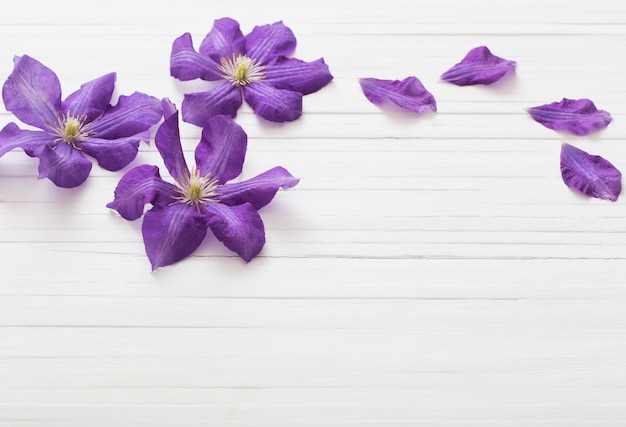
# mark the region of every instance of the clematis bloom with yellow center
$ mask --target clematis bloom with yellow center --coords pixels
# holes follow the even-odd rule
[[[92,163],[85,155],[95,158],[100,166],[111,171],[122,169],[136,157],[140,141],[150,141],[150,128],[162,118],[161,102],[157,98],[136,92],[128,96],[120,96],[115,106],[110,104],[117,74],[110,73],[82,85],[79,89],[62,101],[60,80],[53,71],[30,56],[14,57],[14,69],[3,85],[2,94],[5,107],[24,123],[40,130],[22,130],[12,121],[0,131],[0,156],[16,148],[21,148],[30,156],[39,158],[39,178],[47,178],[60,187],[69,188],[81,185],[90,174]]]
[[[205,238],[208,228],[228,248],[236,253],[247,262],[259,254],[265,243],[265,233],[264,226],[258,211],[272,200],[278,190],[293,187],[300,181],[282,167],[278,166],[247,180],[236,182],[229,182],[241,174],[247,147],[247,136],[243,130],[230,116],[222,115],[212,117],[203,129],[201,139],[195,150],[195,167],[188,169],[181,146],[177,110],[169,100],[163,100],[164,121],[156,132],[155,143],[174,184],[161,179],[158,166],[140,165],[130,170],[123,176],[115,190],[114,200],[107,205],[128,220],[135,220],[143,216],[142,231],[146,253],[152,265],[153,270],[180,261],[194,252]],[[144,213],[145,204],[152,204],[151,209]]]
[[[281,22],[256,27],[245,37],[241,31],[238,22],[229,18],[214,20],[213,27],[196,52],[190,33],[184,33],[173,42],[170,60],[170,71],[172,76],[182,81],[198,79],[222,82],[208,91],[185,94],[182,106],[182,117],[184,121],[200,126],[204,125],[210,117],[217,115],[229,115],[234,118],[244,99],[258,116],[273,122],[290,122],[302,115],[302,96],[320,90],[333,79],[323,59],[307,62],[288,57],[296,48],[296,39],[292,31]]]

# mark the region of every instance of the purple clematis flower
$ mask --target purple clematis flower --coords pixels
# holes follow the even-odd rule
[[[201,139],[195,151],[196,166],[189,171],[181,147],[178,122],[178,110],[167,100],[163,100],[164,121],[157,131],[155,138],[156,145],[173,180],[173,184],[161,179],[157,166],[145,165],[137,166],[124,175],[115,190],[115,199],[106,206],[117,211],[125,219],[134,220],[144,215],[142,231],[146,252],[153,270],[180,261],[195,251],[204,239],[209,228],[218,239],[247,262],[260,252],[266,240],[263,223],[257,211],[271,201],[278,190],[294,187],[299,181],[282,167],[276,167],[248,180],[234,183],[227,183],[241,174],[247,146],[247,134],[228,116],[222,115],[211,117],[203,129]],[[152,203],[152,208],[144,214],[144,206]]]
[[[48,178],[57,186],[67,188],[79,186],[88,178],[93,163],[84,154],[94,157],[103,168],[114,171],[126,167],[136,156],[140,141],[150,141],[150,128],[162,118],[161,102],[156,98],[137,92],[129,96],[120,96],[116,106],[110,105],[116,77],[115,73],[110,73],[84,84],[62,102],[60,82],[56,74],[35,59],[25,55],[14,59],[14,69],[4,84],[2,92],[5,107],[23,122],[42,130],[22,130],[14,123],[7,124],[0,132],[0,156],[15,148],[22,148],[29,156],[39,158],[39,178]]]
[[[441,75],[440,79],[459,86],[474,85],[478,84],[489,85],[499,80],[507,74],[514,71],[517,65],[515,61],[509,60],[493,55],[489,49],[485,46],[480,46],[470,50],[462,60]]]
[[[417,77],[408,77],[403,80],[383,80],[372,78],[360,78],[359,83],[366,98],[373,104],[380,105],[389,100],[403,109],[411,112],[422,113],[428,110],[437,111],[435,98],[423,85]]]
[[[609,112],[602,110],[598,110],[593,102],[588,99],[580,99],[576,100],[564,98],[561,101],[529,108],[527,111],[533,119],[550,129],[557,130],[565,130],[580,136],[586,135],[593,130],[605,128],[613,120]]]
[[[588,196],[613,201],[617,201],[622,189],[622,174],[615,166],[605,159],[599,156],[590,154],[567,143],[563,143],[561,148],[560,163],[562,178],[565,184],[569,187],[579,192]]]
[[[200,126],[204,125],[210,117],[217,115],[235,116],[244,99],[260,117],[273,122],[288,122],[299,118],[302,113],[302,96],[319,90],[333,79],[323,59],[307,62],[288,57],[296,48],[296,39],[292,31],[281,22],[255,27],[246,37],[242,34],[238,22],[229,18],[214,20],[214,26],[201,43],[198,53],[194,50],[191,35],[187,32],[175,40],[171,52],[170,65],[171,75],[180,80],[191,80],[199,78],[208,81],[223,81],[210,91],[186,94],[182,104],[182,116],[184,121]]]

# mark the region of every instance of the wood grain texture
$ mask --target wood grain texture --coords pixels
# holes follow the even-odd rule
[[[163,164],[153,144],[142,146],[135,162],[117,174],[95,167],[86,185],[74,190],[59,189],[46,180],[37,181],[37,162],[17,150],[0,158],[0,427],[145,427],[511,426],[626,426],[626,216],[622,199],[615,203],[580,197],[566,188],[560,178],[559,155],[561,140],[603,157],[626,171],[626,84],[626,4],[621,0],[437,1],[263,1],[212,2],[188,0],[149,6],[136,1],[35,1],[5,6],[0,14],[0,78],[10,75],[13,55],[32,55],[58,73],[66,96],[84,82],[111,71],[117,71],[117,95],[140,91],[180,103],[184,93],[208,87],[202,82],[177,82],[168,75],[172,39],[189,31],[198,45],[217,17],[234,17],[246,34],[253,26],[283,20],[299,38],[295,56],[303,60],[326,59],[335,78],[324,90],[304,97],[304,117],[285,126],[263,123],[244,106],[236,117],[250,137],[243,179],[280,164],[302,179],[296,188],[281,192],[262,212],[268,241],[260,256],[247,265],[210,237],[191,258],[152,273],[144,252],[139,221],[127,222],[105,207],[122,173],[139,163]],[[556,133],[534,122],[523,109],[565,98],[588,97],[615,118],[607,129],[582,138]],[[357,83],[360,77],[398,79],[415,74],[438,100],[438,113],[421,116],[378,108],[366,101]],[[438,81],[439,75],[477,45],[488,45],[495,54],[518,61],[516,76],[492,87],[458,87]],[[182,124],[183,145],[189,158],[200,134],[198,127]],[[0,126],[14,120],[0,105]]]

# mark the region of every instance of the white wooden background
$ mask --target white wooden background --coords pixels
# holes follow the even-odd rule
[[[183,93],[207,87],[203,82],[177,82],[169,76],[169,53],[173,39],[188,30],[198,45],[217,17],[237,18],[245,34],[257,25],[283,20],[299,38],[295,56],[306,61],[324,57],[335,77],[329,86],[305,98],[303,118],[285,126],[262,123],[246,106],[237,117],[250,139],[244,178],[281,164],[302,180],[295,189],[281,193],[261,213],[267,228],[267,244],[260,256],[247,265],[211,237],[192,258],[153,273],[144,252],[139,222],[127,222],[105,207],[121,175],[95,167],[85,186],[68,191],[36,179],[37,162],[18,150],[0,158],[0,419],[1,427],[243,426],[626,426],[626,214],[623,198],[615,203],[576,196],[562,183],[559,170],[560,140],[606,158],[626,173],[626,4],[623,0],[429,1],[410,0],[360,1],[318,0],[133,2],[128,0],[40,1],[3,3],[0,13],[0,81],[11,73],[13,55],[32,55],[58,73],[66,96],[84,82],[116,70],[118,95],[141,91],[181,103]],[[523,108],[563,99],[589,97],[615,118],[608,128],[586,138],[557,134],[532,121]],[[360,77],[398,79],[415,74],[437,98],[439,113],[420,116],[379,109],[364,98],[357,83]],[[438,76],[477,45],[488,45],[495,54],[518,61],[517,77],[495,87],[458,87],[438,81]],[[144,147],[131,166],[145,163],[162,164],[153,145]],[[183,124],[184,145],[190,156],[200,134],[198,128]],[[2,108],[0,126],[15,119]]]

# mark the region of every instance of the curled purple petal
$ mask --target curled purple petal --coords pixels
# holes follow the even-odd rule
[[[179,80],[184,81],[193,80],[199,78],[203,80],[210,81],[218,80],[222,77],[219,68],[219,64],[212,60],[208,57],[200,54],[194,50],[191,35],[186,33],[176,39],[173,43],[170,56],[170,72],[171,76]]]
[[[328,67],[322,58],[311,62],[307,62],[294,58],[278,57],[266,65],[264,81],[273,86],[279,89],[285,89],[298,92],[305,95],[315,92],[327,85],[333,78]]]
[[[219,183],[224,183],[240,175],[243,167],[247,146],[247,136],[241,127],[230,116],[221,115],[210,118],[203,130],[201,139],[196,148],[195,154],[196,166],[202,175],[211,174],[212,178],[217,179]]]
[[[296,47],[296,38],[292,31],[280,21],[272,24],[257,26],[245,37],[246,47],[246,55],[257,60],[261,65],[269,61],[269,60],[278,56],[286,56],[292,54]]]
[[[151,263],[153,271],[160,267],[172,264],[185,258],[197,249],[206,236],[207,228],[204,217],[194,207],[184,204],[173,204],[164,206],[155,206],[149,211],[145,213],[142,225],[142,231],[146,253]]]
[[[284,168],[279,166],[269,170],[251,179],[236,183],[229,183],[220,187],[220,202],[229,205],[239,205],[247,202],[253,205],[255,209],[260,209],[269,203],[273,198],[278,190],[291,188],[297,185],[299,179],[294,177]]]
[[[8,123],[0,132],[0,156],[2,156],[15,148],[22,148],[30,157],[37,157],[41,151],[45,146],[54,144],[54,137],[47,132],[41,131],[22,130],[14,123]]]
[[[173,102],[171,102],[169,98],[163,98],[161,102],[162,111],[163,117],[164,119],[168,119],[171,116],[178,113],[178,110],[176,106]]]
[[[72,188],[81,185],[88,177],[92,167],[92,163],[84,155],[81,151],[75,148],[71,144],[64,142],[60,142],[53,147],[49,146],[45,146],[39,155],[39,178],[49,178],[56,186],[64,188]]]
[[[120,180],[114,192],[114,200],[106,205],[107,207],[115,210],[124,218],[128,220],[135,220],[142,216],[144,212],[145,205],[149,203],[153,205],[168,205],[176,195],[176,191],[173,185],[162,180],[159,173],[159,169],[155,166],[149,165],[140,165],[127,172]]]
[[[244,97],[246,101],[252,108],[255,113],[266,120],[274,122],[289,122],[298,119],[302,114],[302,94],[292,91],[275,88],[263,82],[255,82],[244,87]]]
[[[241,90],[229,82],[224,82],[207,92],[201,92],[185,94],[182,104],[182,117],[184,121],[201,127],[205,125],[209,118],[218,115],[228,115],[232,117],[236,116],[237,112],[243,101]]]
[[[560,156],[561,172],[564,183],[569,187],[591,197],[616,201],[621,193],[621,181],[622,177],[621,172],[608,161],[601,157],[596,155],[591,155],[567,143],[563,143]]]
[[[96,159],[99,165],[105,169],[112,171],[116,171],[122,169],[135,159],[138,152],[138,148],[141,141],[149,141],[151,132],[147,131],[130,137],[115,139],[103,139],[91,137],[77,143],[77,147],[85,153]]]
[[[167,99],[163,100],[164,121],[159,127],[155,135],[155,144],[163,160],[165,165],[173,178],[178,179],[189,174],[189,170],[183,152],[180,139],[178,116],[178,112],[173,104]]]
[[[162,112],[161,101],[157,98],[139,92],[135,92],[129,96],[120,96],[116,105],[109,109],[98,119],[93,122],[90,128],[98,138],[107,139],[117,139],[132,136],[144,131],[148,130],[160,120],[162,116]]]
[[[369,101],[377,105],[382,105],[387,99],[400,107],[406,110],[418,113],[424,112],[428,110],[437,111],[436,102],[433,95],[425,89],[420,80],[415,77],[408,77],[403,80],[381,80],[373,78],[361,78],[359,82],[364,94]]]
[[[68,96],[63,103],[63,110],[67,112],[71,115],[83,117],[87,122],[91,122],[100,116],[109,107],[115,84],[116,77],[116,73],[110,73],[101,77],[81,85],[80,89]]]
[[[612,120],[611,115],[606,111],[602,110],[598,110],[592,101],[588,99],[580,99],[576,100],[564,98],[561,101],[534,107],[532,107],[527,110],[533,119],[550,129],[557,130],[565,130],[580,136],[585,135],[593,130],[605,128]]]
[[[199,54],[209,57],[219,65],[221,58],[229,58],[236,54],[241,54],[245,53],[245,39],[241,30],[238,22],[230,18],[224,18],[215,20],[212,28],[202,42],[199,49]]]
[[[14,69],[3,85],[2,94],[5,108],[25,123],[45,130],[57,121],[57,112],[61,110],[61,86],[58,78],[53,71],[31,57],[26,55],[14,58]]]
[[[441,75],[442,80],[461,86],[481,84],[488,85],[498,81],[508,73],[514,71],[517,64],[515,61],[509,60],[493,55],[485,45],[471,49],[459,64],[458,63]]]
[[[202,209],[213,233],[226,247],[235,252],[243,259],[248,262],[260,252],[265,243],[265,235],[264,226],[260,216],[254,207],[248,203],[241,205],[233,206],[229,206],[219,203],[210,203]]]

